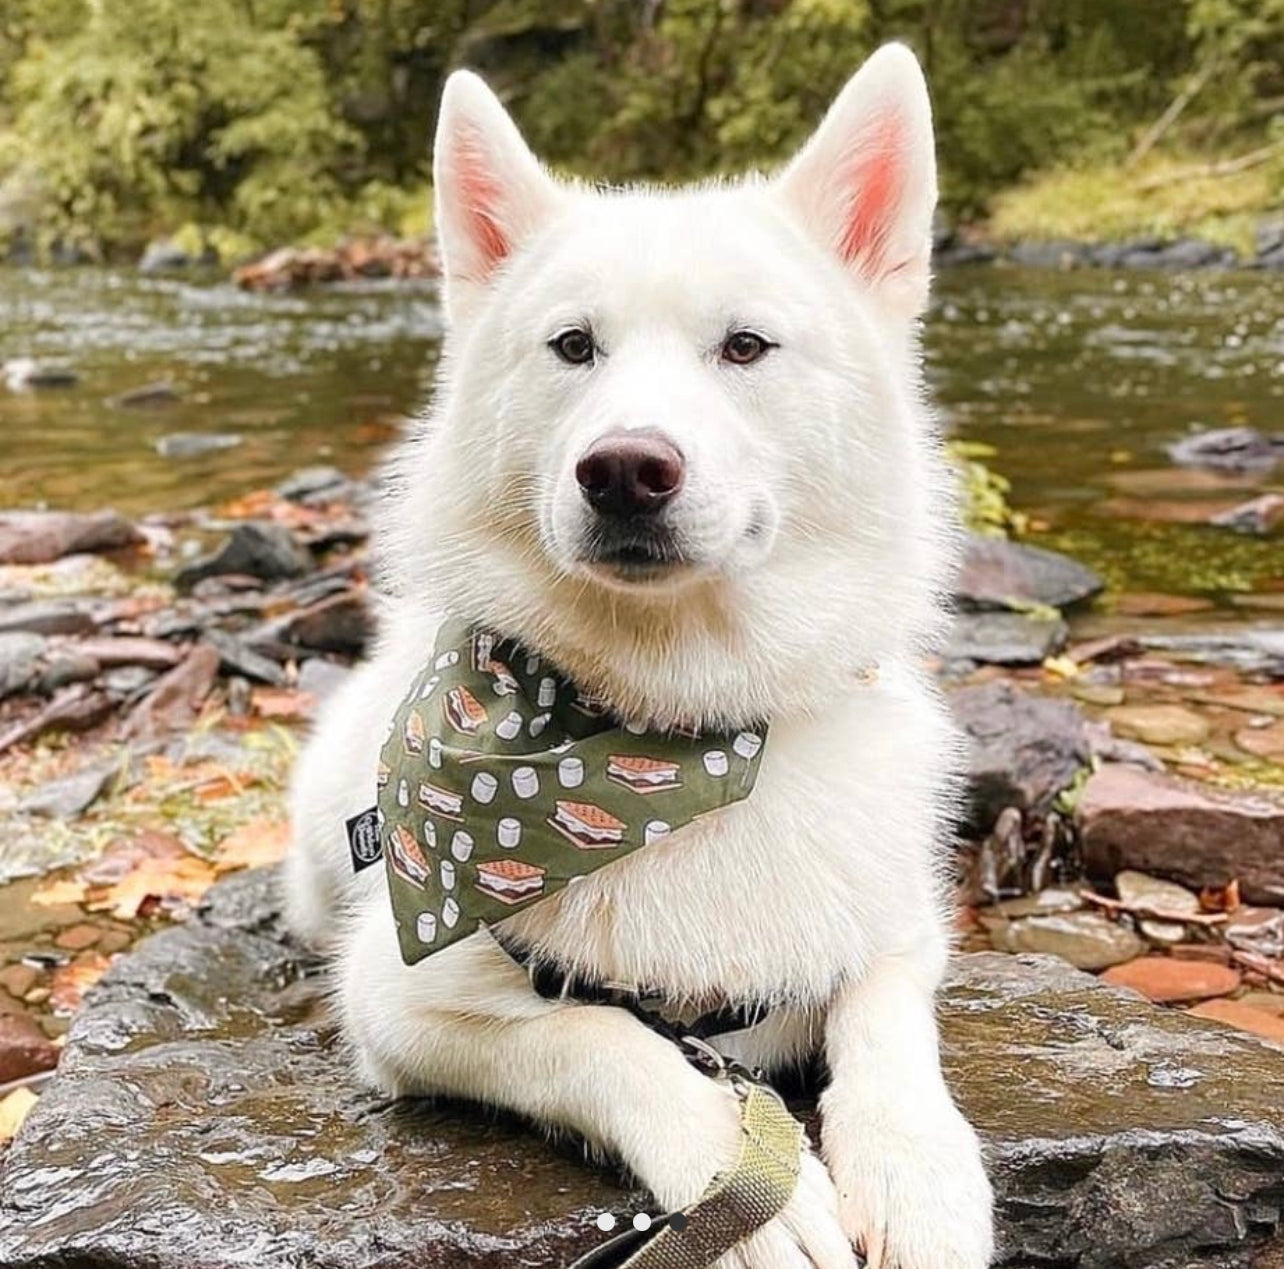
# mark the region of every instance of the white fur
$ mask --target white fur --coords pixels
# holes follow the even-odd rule
[[[939,1070],[932,1000],[947,957],[949,920],[936,873],[960,755],[942,703],[918,662],[938,634],[953,555],[952,508],[919,378],[915,322],[926,294],[928,237],[935,183],[927,92],[912,55],[894,46],[872,57],[782,178],[685,191],[588,192],[547,178],[481,80],[461,72],[448,82],[438,134],[436,183],[451,324],[433,413],[398,452],[378,543],[390,598],[377,653],[328,704],[298,768],[293,799],[297,841],[287,872],[289,921],[302,938],[334,948],[343,1021],[363,1078],[394,1094],[445,1093],[509,1107],[620,1157],[668,1209],[692,1203],[736,1149],[735,1101],[623,1010],[543,1001],[487,934],[478,934],[410,968],[401,964],[380,870],[350,876],[341,824],[371,802],[382,732],[448,610],[521,638],[631,718],[731,726],[772,719],[759,781],[750,799],[607,867],[508,922],[546,956],[606,978],[663,988],[677,1005],[768,999],[778,1008],[766,1025],[721,1041],[725,1050],[772,1069],[822,1047],[834,1077],[823,1098],[823,1162],[810,1158],[791,1206],[718,1269],[851,1269],[853,1243],[889,1269],[980,1269],[991,1256],[990,1197],[975,1136],[953,1106]],[[659,429],[686,455],[687,480],[669,512],[688,564],[659,582],[629,585],[584,560],[586,516],[572,475],[577,457],[608,429]],[[885,220],[844,238],[843,218],[861,214],[858,155],[891,139]],[[588,321],[604,353],[593,367],[563,365],[546,345],[561,327]],[[779,345],[753,366],[728,366],[717,354],[727,330],[747,325]],[[835,243],[874,243],[864,257]]]

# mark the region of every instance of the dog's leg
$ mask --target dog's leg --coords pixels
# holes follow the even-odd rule
[[[339,993],[347,1033],[366,1079],[392,1094],[441,1094],[485,1102],[582,1135],[595,1147],[620,1157],[667,1211],[691,1205],[737,1152],[740,1106],[732,1091],[695,1070],[675,1047],[622,1009],[544,1001],[533,991],[527,977],[488,936],[476,935],[411,968],[400,961],[386,896],[366,903],[341,959]],[[854,1269],[855,1260],[838,1219],[836,1194],[822,1163],[809,1155],[798,1187],[786,1211],[725,1260],[720,1269]]]
[[[849,1236],[866,1254],[871,1269],[983,1269],[992,1255],[992,1201],[976,1135],[953,1103],[940,1071],[933,997],[944,965],[944,951],[919,948],[879,960],[862,979],[843,988],[832,1003],[826,1027],[826,1049],[832,1080],[821,1101],[823,1152],[840,1195],[842,1220]]]

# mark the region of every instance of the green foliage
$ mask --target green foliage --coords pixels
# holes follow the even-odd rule
[[[986,215],[996,195],[1038,172],[1119,171],[1139,136],[1210,62],[1214,67],[1155,155],[1216,156],[1262,145],[1284,132],[1284,0],[755,0],[262,0],[4,0],[0,5],[0,224],[33,219],[43,236],[111,249],[190,223],[240,243],[315,237],[358,226],[391,229],[420,224],[435,106],[444,77],[456,64],[476,67],[498,87],[539,152],[565,170],[616,180],[677,179],[779,163],[804,139],[847,76],[881,41],[904,38],[925,62],[935,99],[944,202],[956,216]],[[1284,185],[1284,159],[1251,188],[1252,197],[1278,198]],[[1119,215],[1134,225],[1146,208]],[[1167,213],[1151,221],[1190,223]]]
[[[961,507],[965,524],[973,532],[984,536],[1005,537],[1012,532],[1022,532],[1026,526],[1023,516],[1012,509],[1008,501],[1011,487],[1007,479],[986,465],[985,459],[995,457],[997,452],[985,443],[955,439],[947,443],[948,454],[958,473],[962,491]]]

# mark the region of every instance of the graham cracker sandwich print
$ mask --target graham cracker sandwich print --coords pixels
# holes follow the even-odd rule
[[[463,796],[429,782],[421,782],[418,791],[418,801],[422,807],[444,818],[462,822]]]
[[[426,730],[423,718],[417,711],[412,710],[407,716],[404,729],[403,739],[405,748],[408,754],[415,755],[423,753],[426,741]]]
[[[448,691],[444,700],[443,708],[446,719],[456,730],[469,735],[475,735],[488,720],[487,711],[477,697],[465,687],[461,685],[453,688]]]
[[[547,822],[580,849],[611,849],[622,845],[628,825],[601,807],[588,803],[558,800],[555,805],[555,812]]]
[[[648,794],[682,787],[681,766],[678,762],[637,755],[610,755],[607,760],[606,779],[640,794]]]
[[[514,858],[505,858],[480,863],[477,867],[476,888],[484,894],[509,905],[521,904],[543,893],[545,882],[545,869]]]
[[[390,858],[395,871],[405,879],[421,887],[426,886],[430,873],[428,862],[412,831],[403,824],[397,824],[394,829],[391,838]]]

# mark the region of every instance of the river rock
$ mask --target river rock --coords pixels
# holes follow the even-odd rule
[[[0,1085],[53,1069],[59,1061],[59,1049],[53,1045],[33,1018],[4,1002],[0,1002]]]
[[[1003,808],[1010,806],[1035,817],[1046,813],[1057,794],[1072,784],[1079,771],[1088,765],[1089,751],[1082,712],[1071,702],[1026,694],[1010,683],[1002,681],[958,690],[949,697],[956,722],[965,730],[969,743],[970,779],[969,829],[979,837],[990,831]]]
[[[274,1269],[290,1263],[330,1269],[372,1266],[424,1269],[507,1269],[516,1264],[557,1268],[604,1240],[593,1221],[598,1212],[632,1213],[652,1206],[605,1171],[585,1166],[573,1146],[555,1148],[512,1120],[414,1102],[393,1103],[362,1089],[334,1037],[321,982],[300,952],[280,941],[269,886],[253,877],[218,892],[197,922],[166,931],[114,966],[72,1026],[64,1069],[42,1098],[0,1169],[0,1267],[32,1269],[49,1253],[72,1263],[148,1264],[156,1269],[185,1269],[198,1246],[203,1269]],[[49,1219],[65,1202],[98,1219]]]
[[[1252,1005],[1243,1000],[1233,1000],[1223,998],[1206,1001],[1190,1010],[1192,1016],[1212,1020],[1255,1035],[1284,1047],[1284,1017]]]
[[[94,630],[96,624],[89,605],[79,599],[44,599],[8,606],[0,607],[0,633],[23,632],[41,635],[80,634]]]
[[[1266,536],[1284,527],[1284,495],[1267,493],[1233,508],[1214,517],[1212,523],[1217,526],[1230,528],[1238,532],[1260,536]]]
[[[143,534],[116,512],[108,510],[92,513],[16,511],[0,513],[0,564],[44,564],[74,553],[107,551],[140,544],[145,540]]]
[[[128,666],[140,666],[160,670],[171,668],[182,659],[182,651],[174,645],[165,641],[134,636],[109,636],[100,638],[80,640],[63,650],[91,658],[98,664],[105,667]]]
[[[179,588],[189,590],[202,579],[225,574],[240,574],[268,581],[284,580],[301,576],[313,568],[313,557],[296,543],[285,527],[274,523],[250,521],[236,526],[226,540],[213,552],[183,567],[176,576],[175,583]]]
[[[0,367],[0,371],[9,390],[17,392],[38,389],[74,387],[79,381],[79,375],[69,367],[53,363],[41,362],[29,357],[7,359]]]
[[[195,646],[180,663],[161,677],[148,695],[131,712],[125,726],[125,734],[130,738],[149,739],[185,728],[193,722],[214,685],[222,659],[219,651],[207,642]]]
[[[196,921],[161,932],[114,965],[73,1023],[61,1068],[0,1164],[0,1268],[87,1269],[93,1265],[188,1269],[198,1248],[201,1269],[275,1269],[290,1263],[317,1269],[556,1269],[604,1241],[594,1217],[609,1210],[621,1221],[653,1205],[611,1174],[506,1117],[412,1101],[390,1103],[360,1089],[329,1023],[312,963],[282,940],[270,877],[249,873],[215,888]],[[1266,1045],[1209,1023],[1161,1010],[1048,958],[981,954],[958,958],[940,1008],[946,1071],[962,1107],[981,1132],[996,1187],[1000,1269],[1045,1265],[1066,1269],[1167,1268],[1247,1269],[1252,1258],[1282,1251],[1279,1175],[1284,1167],[1284,1060]]]
[[[1071,240],[1048,240],[1017,243],[1009,249],[1008,256],[1015,263],[1032,268],[1066,270],[1081,266],[1089,261],[1090,249],[1087,244]]]
[[[966,609],[1001,609],[1033,605],[1063,608],[1088,599],[1100,592],[1104,584],[1100,576],[1071,558],[1056,552],[999,538],[971,535],[968,540],[963,566],[955,585],[956,600]]]
[[[1245,791],[1220,789],[1126,765],[1109,765],[1090,775],[1076,810],[1085,864],[1093,875],[1112,877],[1124,868],[1161,875],[1192,887],[1221,886],[1237,878],[1246,901],[1268,904],[1284,902],[1284,795],[1265,790]]]
[[[156,240],[147,245],[138,263],[138,271],[148,276],[170,272],[179,272],[189,269],[194,263],[193,257],[184,249],[170,240]]]
[[[1269,436],[1246,426],[1202,431],[1167,446],[1169,455],[1177,463],[1228,471],[1245,471],[1269,469],[1284,456],[1284,438]]]
[[[1124,870],[1115,877],[1115,887],[1121,901],[1130,906],[1184,916],[1199,914],[1200,904],[1198,897],[1188,890],[1174,883],[1132,870]],[[1150,916],[1142,916],[1139,920],[1141,932],[1152,943],[1168,946],[1182,943],[1187,938],[1187,926],[1179,921],[1163,920]]]
[[[108,399],[108,404],[114,408],[137,409],[151,409],[171,405],[180,399],[181,394],[176,384],[169,380],[157,380],[128,390]]]
[[[1166,746],[1199,744],[1208,737],[1210,730],[1208,721],[1195,712],[1180,705],[1160,704],[1124,705],[1108,709],[1105,714],[1113,730],[1122,737],[1156,745]]]
[[[1170,958],[1165,956],[1142,956],[1137,959],[1108,968],[1102,976],[1103,980],[1113,985],[1131,988],[1157,1003],[1190,1003],[1230,994],[1240,986],[1241,976],[1236,969],[1214,963]]]
[[[225,631],[211,629],[205,633],[206,642],[219,652],[223,669],[229,673],[243,675],[247,678],[275,686],[285,686],[286,676],[279,664],[251,648],[244,641]]]
[[[313,466],[296,471],[276,486],[276,492],[285,499],[307,505],[323,504],[343,500],[354,490],[354,482],[337,468],[330,466]]]
[[[155,443],[156,452],[162,457],[176,459],[191,458],[236,447],[243,443],[243,437],[238,433],[190,433],[178,432],[160,437]]]
[[[43,636],[32,632],[17,631],[0,634],[0,699],[21,692],[37,680],[40,673],[41,658],[47,642]]]
[[[51,818],[70,819],[80,814],[96,801],[110,782],[118,767],[112,764],[99,764],[46,783],[20,803],[19,809],[25,813]]]
[[[976,612],[955,615],[944,655],[948,664],[1035,665],[1064,649],[1068,634],[1066,623],[1058,618],[1048,619],[1016,612]]]
[[[349,590],[329,597],[285,617],[272,628],[272,637],[293,645],[311,650],[357,656],[362,653],[373,632],[373,620],[363,592]]]
[[[1082,970],[1100,970],[1138,958],[1146,949],[1145,943],[1127,926],[1112,921],[1096,911],[1072,911],[1031,916],[1015,921],[994,924],[988,931],[996,949],[1012,953],[1037,952],[1055,955]]]

